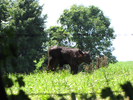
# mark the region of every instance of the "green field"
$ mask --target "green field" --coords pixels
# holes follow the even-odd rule
[[[97,98],[97,99],[101,99],[100,94],[102,89],[108,86],[114,91],[122,91],[120,84],[124,84],[125,82],[130,81],[132,84],[133,86],[133,62],[129,61],[125,62],[118,62],[114,64],[109,64],[108,68],[101,68],[97,70],[90,74],[90,73],[81,72],[75,75],[70,74],[69,71],[63,72],[63,71],[56,73],[58,72],[52,73],[52,72],[47,74],[46,72],[42,71],[37,72],[28,74],[19,74],[19,75],[24,77],[25,85],[25,87],[20,88],[25,91],[29,96],[32,100],[46,100],[51,97],[52,99],[52,97],[56,100],[63,99],[64,98],[68,100],[70,99],[71,100],[71,96],[75,96],[71,94],[73,94],[75,93],[77,99],[80,100],[82,95],[89,97],[91,96],[91,93],[95,93]],[[14,94],[17,94],[19,89],[19,87],[17,83],[15,83],[15,85],[11,88]],[[15,82],[15,74],[10,74],[10,76]],[[10,89],[6,89],[7,93],[10,94]],[[118,92],[123,95],[124,95],[124,92]],[[107,81],[108,79],[108,83]]]

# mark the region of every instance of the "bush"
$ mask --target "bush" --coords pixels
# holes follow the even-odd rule
[[[97,69],[101,68],[101,64],[103,67],[107,67],[108,63],[108,58],[104,55],[105,56],[100,58],[99,55],[94,59],[96,59],[95,63],[93,60],[92,63],[88,65],[84,65],[84,67],[83,67],[85,72],[91,72],[95,70],[96,69]]]

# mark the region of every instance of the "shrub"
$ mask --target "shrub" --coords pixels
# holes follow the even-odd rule
[[[105,56],[100,58],[99,55],[94,59],[96,59],[95,63],[93,60],[92,63],[88,65],[84,65],[84,71],[89,72],[91,72],[95,70],[96,69],[97,69],[101,68],[101,63],[103,67],[107,67],[108,63],[108,58],[104,55]]]

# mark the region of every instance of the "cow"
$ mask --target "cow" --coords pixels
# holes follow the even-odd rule
[[[76,48],[70,48],[59,46],[53,46],[49,48],[48,53],[49,56],[48,61],[48,65],[47,69],[53,71],[55,71],[57,67],[58,63],[59,65],[59,67],[63,67],[64,64],[69,64],[71,69],[71,73],[73,74],[77,74],[78,70],[78,66],[83,62],[88,63],[86,64],[90,64],[92,61],[90,57],[90,54],[88,50],[88,52],[84,51],[86,52],[83,52],[80,50]]]

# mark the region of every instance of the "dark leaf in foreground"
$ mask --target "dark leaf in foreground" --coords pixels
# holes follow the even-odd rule
[[[125,83],[124,85],[120,85],[124,91],[125,93],[126,98],[128,95],[130,99],[131,100],[133,100],[133,87],[131,83],[129,82]]]
[[[3,75],[3,80],[5,87],[8,87],[9,88],[13,86],[13,82],[12,79],[8,78],[8,76],[6,74],[4,77]]]
[[[56,100],[52,97],[50,97],[46,100]]]
[[[105,87],[107,88],[102,89],[101,96],[103,98],[105,98],[109,96],[109,97],[114,98],[114,96],[112,90],[111,91],[110,87]]]
[[[71,95],[72,100],[76,100],[76,96],[74,92],[72,92]]]
[[[15,81],[18,81],[19,87],[25,86],[25,84],[23,80],[23,77],[17,77],[19,78]]]

